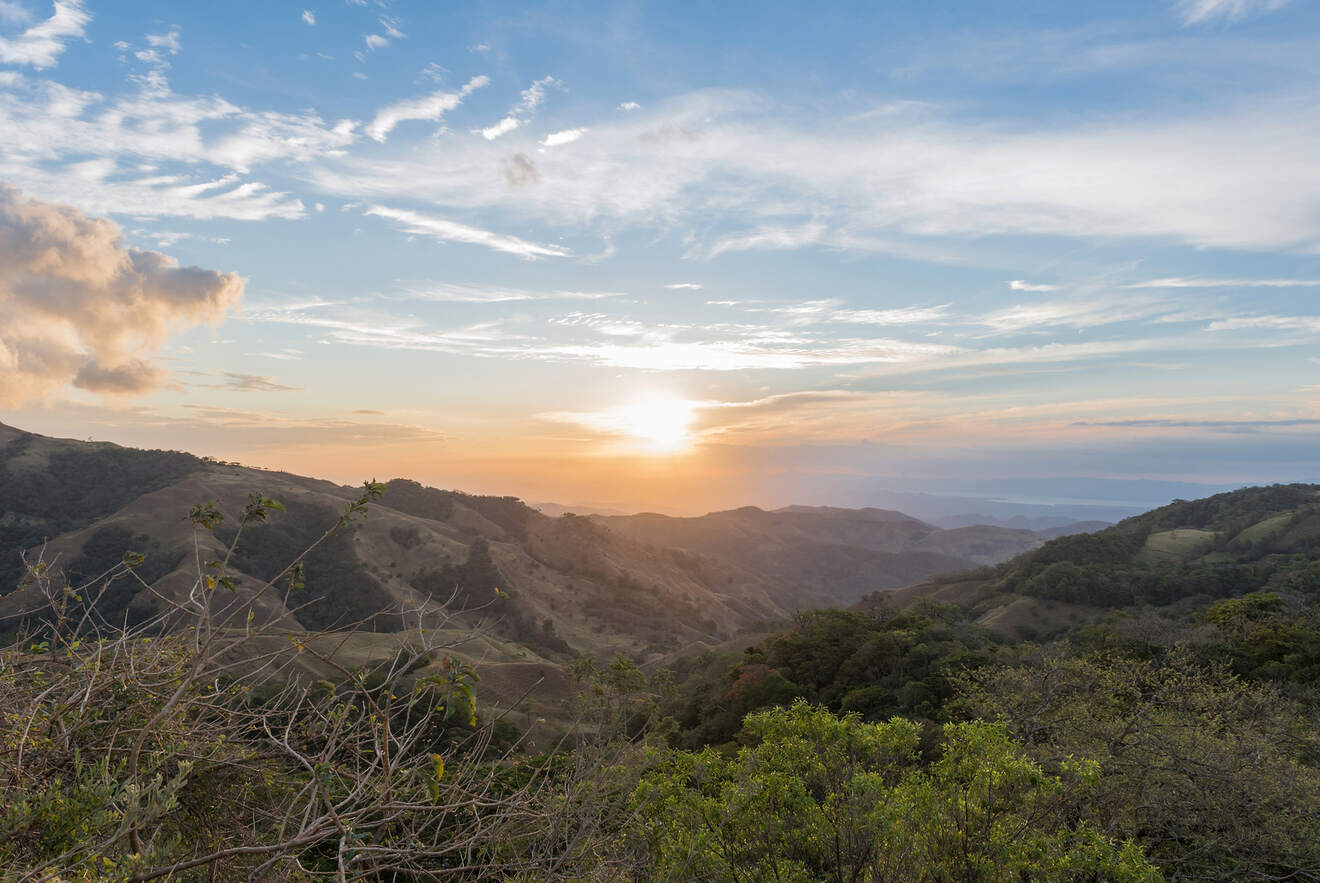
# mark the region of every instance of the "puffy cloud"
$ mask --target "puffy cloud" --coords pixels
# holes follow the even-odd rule
[[[13,189],[0,185],[0,403],[11,406],[46,395],[68,383],[96,393],[140,393],[162,383],[165,369],[143,357],[163,345],[172,331],[199,323],[219,321],[241,298],[244,286],[238,275],[184,266],[161,253],[125,248],[118,226],[108,220],[88,217],[74,209],[26,199]]]
[[[546,136],[541,143],[547,147],[552,147],[570,143],[579,139],[586,133],[587,127],[559,131]]]
[[[146,34],[146,40],[150,46],[167,51],[172,55],[176,55],[181,49],[180,33],[177,27],[172,27],[166,34]]]
[[[506,117],[493,125],[479,130],[479,133],[487,140],[494,140],[518,128],[521,124],[520,120],[514,117]]]
[[[476,75],[457,92],[438,91],[423,97],[401,101],[380,109],[375,118],[366,128],[367,135],[378,142],[386,141],[388,134],[401,122],[412,120],[440,121],[446,112],[456,109],[469,94],[489,84],[489,77]]]
[[[102,364],[93,356],[80,366],[73,380],[73,385],[92,392],[108,394],[137,394],[148,391],[163,382],[166,372],[160,366],[137,359],[131,359],[121,364],[108,367]]]
[[[308,25],[316,26],[317,22],[316,16],[312,10],[304,9],[301,15],[301,20]]]
[[[14,38],[0,38],[0,62],[8,64],[25,64],[40,69],[55,66],[68,41],[84,35],[85,27],[92,17],[80,0],[56,0],[53,13],[51,17],[29,28]]]

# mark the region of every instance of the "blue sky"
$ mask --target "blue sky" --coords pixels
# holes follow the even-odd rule
[[[27,235],[10,234],[0,282],[2,420],[39,431],[178,448],[342,479],[404,473],[432,483],[543,499],[688,510],[744,503],[862,501],[839,488],[1043,475],[1172,479],[1220,484],[1319,479],[1320,296],[1320,9],[1302,0],[897,4],[474,3],[156,4],[4,0],[0,9],[0,182],[34,225],[42,207],[117,224],[119,265],[148,250],[212,273],[179,295],[176,277],[148,277],[129,298],[118,275],[86,291],[80,306],[51,311],[25,294],[41,270]]]

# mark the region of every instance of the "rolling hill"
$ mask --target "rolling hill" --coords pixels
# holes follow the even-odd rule
[[[794,507],[771,512],[748,508],[683,519],[653,515],[549,517],[514,498],[472,495],[396,478],[365,521],[335,535],[307,560],[307,588],[286,600],[267,593],[252,603],[254,620],[292,630],[337,628],[361,620],[380,633],[406,627],[399,610],[445,599],[463,622],[483,621],[518,652],[556,661],[581,651],[656,659],[685,647],[710,644],[808,607],[850,605],[869,592],[908,584],[941,572],[993,563],[1037,546],[1044,538],[1029,531],[982,526],[943,530],[893,511]],[[23,573],[20,555],[40,547],[76,581],[93,578],[118,562],[126,549],[147,555],[139,573],[166,599],[187,592],[195,579],[192,526],[185,516],[194,504],[212,500],[231,519],[201,538],[203,558],[217,558],[234,534],[234,517],[256,491],[280,501],[288,511],[246,531],[231,562],[238,598],[257,598],[258,589],[329,526],[359,490],[315,479],[227,464],[175,452],[133,450],[109,444],[47,438],[0,425],[0,600],[0,632],[10,627],[38,603],[30,589],[13,590]],[[144,619],[160,609],[162,599],[119,585],[101,599],[101,614],[111,618]],[[443,620],[423,617],[421,625],[438,626]]]
[[[1061,537],[978,574],[936,577],[893,592],[878,592],[861,601],[859,609],[901,608],[923,598],[962,605],[976,611],[980,624],[1009,638],[1048,637],[1114,609],[1155,608],[1173,612],[1259,591],[1306,595],[1320,590],[1320,485],[1292,484],[1242,489],[1192,501],[1179,500],[1095,532]]]

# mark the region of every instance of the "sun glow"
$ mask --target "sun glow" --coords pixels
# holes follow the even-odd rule
[[[626,434],[646,443],[651,450],[658,452],[674,452],[688,447],[691,440],[691,425],[693,421],[693,408],[689,402],[674,400],[653,400],[630,405],[620,412],[620,427]]]

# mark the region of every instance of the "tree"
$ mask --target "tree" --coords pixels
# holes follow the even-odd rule
[[[950,724],[943,727],[939,759],[927,766],[921,762],[921,726],[898,717],[881,724],[864,723],[857,715],[840,716],[800,701],[791,706],[747,715],[743,736],[752,743],[730,757],[715,750],[665,752],[635,790],[634,800],[641,822],[638,834],[655,879],[727,881],[1017,881],[1029,879],[1153,881],[1161,878],[1134,844],[1113,840],[1086,823],[1074,823],[1064,809],[1092,787],[1099,773],[1094,763],[1070,763],[1049,776],[1010,740],[1003,724]]]
[[[1320,735],[1302,709],[1268,685],[1245,683],[1220,666],[1204,666],[1186,649],[1176,648],[1160,657],[1138,659],[1122,656],[1074,659],[1054,650],[1017,666],[973,672],[964,688],[964,710],[970,717],[999,718],[1035,761],[1050,769],[1082,756],[1097,761],[1104,773],[1090,795],[1073,801],[1073,811],[1109,834],[1128,833],[1143,844],[1149,857],[1173,879],[1224,880],[1315,879],[1320,876]]]
[[[384,488],[371,481],[320,536],[254,586],[229,569],[239,543],[285,507],[254,493],[224,543],[216,534],[226,515],[210,502],[193,507],[195,580],[181,598],[155,592],[139,575],[145,556],[127,552],[111,570],[85,585],[71,584],[39,557],[28,570],[49,608],[32,615],[36,630],[0,650],[0,872],[5,880],[306,879],[581,879],[604,863],[600,817],[631,791],[631,783],[617,784],[622,755],[636,753],[625,740],[597,740],[593,750],[530,759],[477,713],[474,668],[450,651],[472,633],[446,642],[444,609],[410,610],[407,633],[371,636],[384,659],[364,665],[336,652],[350,638],[346,632],[292,632],[258,622],[251,611],[263,598],[305,595],[303,562],[365,513]],[[142,623],[107,620],[100,602],[122,581],[156,597],[166,609]],[[580,740],[587,745],[603,727],[588,724]]]

